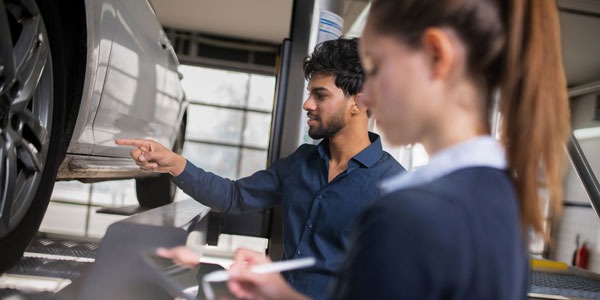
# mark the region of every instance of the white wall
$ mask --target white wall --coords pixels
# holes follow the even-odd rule
[[[555,225],[553,240],[550,246],[550,258],[559,261],[570,263],[575,249],[575,237],[579,233],[581,242],[586,241],[590,254],[588,268],[596,272],[600,272],[600,220],[591,207],[564,207],[562,216]],[[588,95],[571,100],[572,125],[573,129],[600,127],[600,121],[593,120],[596,106],[596,95]],[[570,163],[564,182],[564,201],[572,203],[589,204],[589,199],[583,186],[571,164]],[[600,134],[598,137],[578,138],[579,143],[585,154],[588,161],[596,176],[600,176]]]

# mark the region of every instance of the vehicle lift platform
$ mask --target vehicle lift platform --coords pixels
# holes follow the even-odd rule
[[[208,214],[210,209],[190,199],[138,213],[110,226],[101,242],[77,241],[53,237],[38,237],[29,246],[20,262],[5,274],[0,281],[0,299],[58,299],[62,300],[129,299],[173,299],[178,298],[164,286],[141,257],[145,254],[149,254],[159,247],[171,247],[187,245],[197,249],[205,245],[208,227]],[[600,299],[600,275],[584,270],[567,266],[559,263],[541,264],[532,260],[533,265],[530,280],[530,290],[529,299]],[[223,268],[217,265],[201,262],[196,279],[211,271]],[[34,293],[16,282],[21,280],[30,282],[38,288]],[[217,294],[226,293],[227,287],[223,284],[214,287]],[[20,287],[20,289],[11,288],[11,283]],[[46,291],[40,292],[40,285]],[[201,294],[195,299],[203,299]]]

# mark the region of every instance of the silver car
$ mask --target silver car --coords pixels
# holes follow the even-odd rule
[[[110,179],[136,178],[139,203],[144,206],[155,207],[172,201],[176,189],[166,175],[159,176],[141,172],[129,157],[129,149],[114,144],[115,138],[138,137],[153,139],[180,152],[184,138],[186,109],[187,105],[177,72],[178,60],[150,4],[145,0],[63,0],[59,1],[11,0],[0,0],[0,272],[5,270],[17,261],[40,225],[56,180],[77,180],[92,182]]]

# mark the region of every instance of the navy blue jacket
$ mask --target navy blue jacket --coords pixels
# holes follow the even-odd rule
[[[305,144],[301,146],[291,155],[276,162],[266,170],[259,171],[248,177],[233,181],[208,173],[188,162],[183,173],[172,179],[183,191],[205,205],[222,212],[236,213],[266,208],[281,204],[283,217],[284,259],[309,256],[316,257],[316,266],[310,269],[283,273],[290,284],[299,291],[317,299],[325,298],[335,273],[339,268],[344,255],[349,245],[350,232],[369,201],[379,197],[378,186],[381,180],[404,170],[395,159],[382,150],[380,137],[370,132],[371,145],[353,157],[348,163],[348,168],[328,184],[329,156],[328,140],[324,140],[318,146]]]
[[[360,219],[357,233],[331,295],[333,299],[412,299],[426,300],[449,299],[470,299],[503,300],[526,299],[528,279],[528,262],[524,240],[520,230],[517,198],[511,178],[506,172],[488,167],[472,167],[453,172],[430,183],[395,191],[373,202]]]

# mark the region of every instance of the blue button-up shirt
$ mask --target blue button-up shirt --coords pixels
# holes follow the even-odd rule
[[[328,140],[322,141],[318,146],[306,144],[302,145],[292,154],[275,162],[270,168],[255,173],[251,176],[234,181],[206,172],[188,161],[184,171],[172,179],[183,191],[201,203],[223,213],[234,213],[262,209],[281,204],[283,216],[284,259],[311,256],[317,260],[314,268],[283,273],[289,283],[299,291],[315,299],[324,298],[327,294],[331,278],[339,267],[349,243],[349,234],[355,222],[369,201],[379,196],[379,183],[385,178],[398,173],[404,170],[396,160],[383,150],[379,136],[373,133],[368,133],[372,144],[349,160],[347,169],[328,182],[330,154]]]

